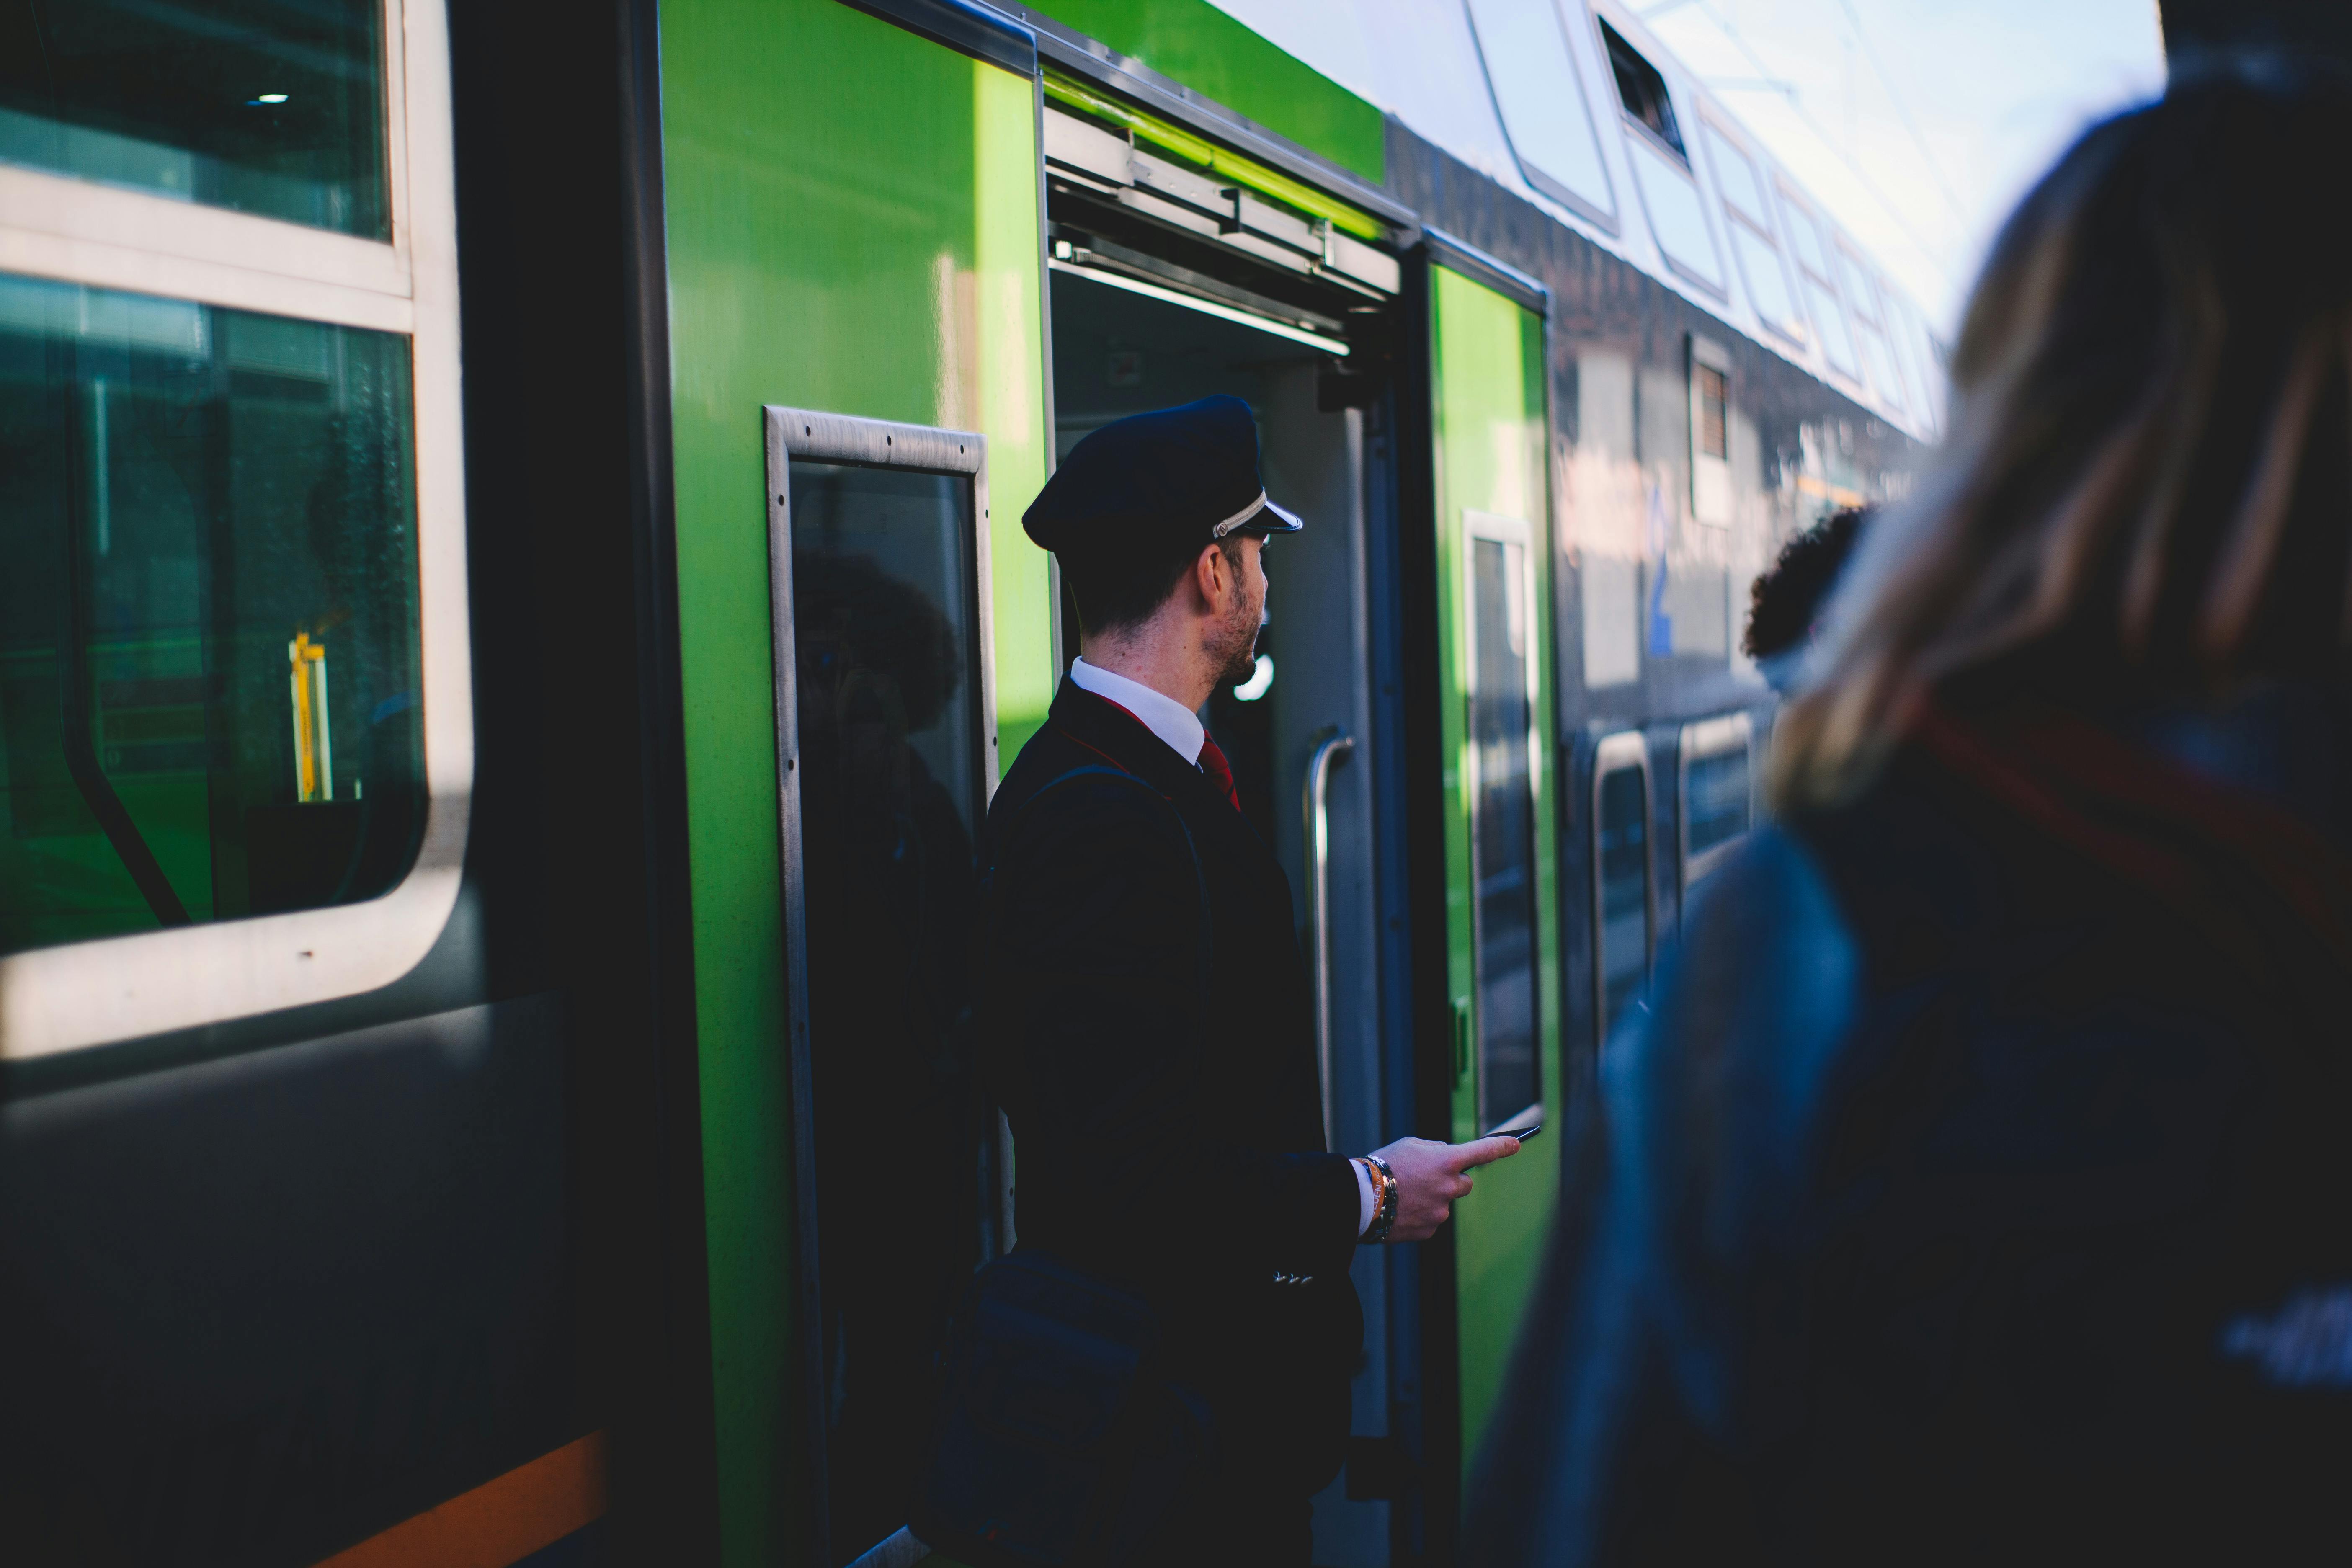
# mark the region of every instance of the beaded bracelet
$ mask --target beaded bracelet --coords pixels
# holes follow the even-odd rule
[[[1362,1239],[1374,1245],[1386,1243],[1396,1220],[1399,1198],[1399,1185],[1388,1163],[1378,1154],[1360,1157],[1378,1174],[1381,1188],[1381,1203],[1372,1225]]]

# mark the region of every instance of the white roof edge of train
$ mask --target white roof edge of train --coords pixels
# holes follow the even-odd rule
[[[1922,342],[1934,341],[1924,311],[1825,205],[1777,160],[1734,110],[1711,93],[1622,0],[1555,0],[1619,214],[1614,232],[1528,181],[1505,129],[1465,0],[1210,0],[1217,8],[1603,250],[1625,261],[1756,343],[1914,437],[1933,441],[1940,425],[1946,386],[1941,363],[1920,363]],[[1866,265],[1883,297],[1909,319],[1884,328],[1907,395],[1903,408],[1829,366],[1816,330],[1801,352],[1764,326],[1739,265],[1730,254],[1723,190],[1699,142],[1701,121],[1710,121],[1755,160],[1765,181],[1783,184]],[[1664,76],[1683,126],[1690,173],[1697,184],[1727,288],[1723,299],[1683,279],[1669,266],[1635,184],[1630,127],[1593,18],[1607,22]],[[1775,211],[1773,242],[1785,254],[1791,249],[1784,211]],[[1927,409],[1908,407],[1924,395]]]

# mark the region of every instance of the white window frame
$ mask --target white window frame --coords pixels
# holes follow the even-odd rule
[[[1810,225],[1831,276],[1823,277],[1806,263],[1804,248],[1794,242],[1794,234],[1787,249],[1799,282],[1800,307],[1810,317],[1813,312],[1813,299],[1804,286],[1809,280],[1827,289],[1831,302],[1840,312],[1838,324],[1855,363],[1851,374],[1829,358],[1830,333],[1816,321],[1813,334],[1822,366],[1829,374],[1857,385],[1865,385],[1859,345],[1855,338],[1851,311],[1844,301],[1833,249],[1837,237],[1806,198],[1799,195],[1787,181],[1776,177],[1771,184],[1781,210],[1781,221],[1792,230],[1800,224]]]
[[[426,817],[415,864],[393,890],[364,902],[88,941],[0,956],[0,1060],[20,1060],[353,995],[386,985],[414,969],[440,938],[458,897],[474,773],[448,30],[442,0],[383,0],[385,124],[392,238],[377,241],[16,166],[0,165],[0,273],[404,335],[411,341]]]
[[[1745,159],[1767,211],[1750,216],[1730,198],[1730,187],[1710,145],[1706,153],[1727,225],[1725,247],[1746,290],[1750,310],[1768,333],[1782,342],[1805,347],[1805,308],[1801,278],[1791,275],[1791,262],[1773,226],[1771,197],[1777,177],[1772,169],[1713,114],[1702,112],[1700,140],[1706,142],[1710,132],[1735,154]],[[1743,229],[1758,237],[1773,254],[1797,320],[1786,323],[1765,317],[1737,240],[1737,231]]]

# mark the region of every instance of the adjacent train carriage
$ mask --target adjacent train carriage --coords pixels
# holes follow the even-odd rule
[[[1199,0],[1065,0],[1044,10],[939,0],[630,0],[560,20],[502,3],[73,0],[0,23],[0,1542],[23,1563],[845,1562],[902,1523],[941,1312],[972,1267],[1018,1239],[1018,1152],[971,1071],[972,845],[998,775],[1042,721],[1076,624],[1018,520],[1061,451],[1108,419],[1221,391],[1255,406],[1271,489],[1309,523],[1269,552],[1274,613],[1255,673],[1211,699],[1242,798],[1298,889],[1334,1146],[1465,1136],[1523,1115],[1567,1124],[1688,895],[1753,821],[1772,704],[1737,646],[1745,584],[1780,539],[1830,508],[1892,494],[1937,420],[1936,353],[1915,309],[1613,0],[1492,0],[1341,15]],[[1316,1504],[1318,1564],[1450,1563],[1456,1508],[1560,1195],[1560,1137],[1490,1171],[1437,1242],[1357,1254],[1368,1328],[1347,1471]]]

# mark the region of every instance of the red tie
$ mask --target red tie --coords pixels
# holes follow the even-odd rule
[[[1225,755],[1213,739],[1204,734],[1202,746],[1198,763],[1210,782],[1223,793],[1237,812],[1241,809],[1232,768]]]

